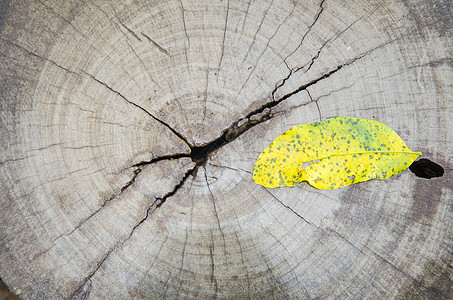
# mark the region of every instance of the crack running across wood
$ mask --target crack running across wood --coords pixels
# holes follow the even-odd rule
[[[169,129],[189,146],[191,151],[190,154],[177,154],[158,157],[148,161],[143,161],[130,166],[138,168],[134,173],[134,177],[121,189],[120,193],[124,192],[127,188],[133,184],[142,167],[160,161],[177,159],[189,156],[196,165],[187,171],[179,183],[175,185],[173,189],[162,197],[154,200],[147,210],[144,217],[133,227],[129,235],[125,238],[119,241],[114,247],[109,249],[94,269],[80,284],[70,296],[72,298],[83,291],[84,286],[89,282],[96,272],[109,256],[113,252],[129,240],[137,228],[146,221],[153,208],[157,209],[179,190],[190,176],[196,176],[199,167],[205,165],[210,157],[215,151],[234,140],[248,130],[255,126],[272,118],[275,114],[270,110],[283,101],[317,83],[331,76],[345,66],[349,65],[362,58],[375,49],[373,49],[355,58],[344,64],[340,65],[319,77],[301,86],[295,90],[275,100],[275,99],[250,112],[244,117],[234,122],[216,139],[202,146],[193,146],[179,133],[172,128],[166,123],[158,119],[146,110],[135,103],[130,101],[117,91],[113,90],[111,87],[87,73],[85,73],[98,82],[117,94],[129,103],[139,108]],[[277,85],[271,95],[275,95],[275,92],[280,86]]]

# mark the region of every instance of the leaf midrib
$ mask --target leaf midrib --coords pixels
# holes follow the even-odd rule
[[[390,153],[403,154],[417,155],[418,156],[422,154],[421,152],[403,151],[367,151],[363,152],[351,152],[334,154],[322,157],[319,157],[315,159],[303,161],[306,162],[310,162],[325,159],[329,157],[338,156],[355,155],[360,154],[379,153],[385,153],[392,154]]]

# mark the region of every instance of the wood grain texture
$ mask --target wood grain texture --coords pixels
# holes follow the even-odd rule
[[[276,298],[367,299],[452,298],[453,209],[452,178],[453,129],[451,8],[448,1],[269,1],[172,1],[108,1],[102,0],[60,1],[21,0],[0,2],[0,278],[22,299]],[[256,158],[277,136],[298,124],[316,122],[336,115],[379,120],[395,130],[408,145],[445,168],[445,176],[429,180],[416,177],[408,171],[384,181],[373,181],[330,191],[320,191],[302,183],[293,188],[268,189],[253,183],[252,172]]]

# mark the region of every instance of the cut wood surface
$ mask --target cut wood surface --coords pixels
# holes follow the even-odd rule
[[[348,1],[332,0],[310,1],[163,1],[135,0],[31,1],[0,1],[0,277],[21,299],[278,298],[364,299],[453,298],[453,210],[452,195],[453,118],[451,1]],[[298,124],[314,122],[337,116],[356,117],[380,121],[396,131],[409,148],[445,167],[445,176],[429,180],[417,177],[408,170],[386,180],[362,183],[331,191],[317,190],[303,182],[292,188],[269,189],[254,183],[251,176],[257,156],[279,135]]]

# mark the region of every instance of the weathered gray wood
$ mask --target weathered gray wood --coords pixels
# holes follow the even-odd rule
[[[0,18],[0,141],[0,278],[23,299],[89,298],[120,299],[175,298],[377,298],[452,298],[453,220],[452,188],[453,118],[450,3],[438,1],[255,1],[26,1],[1,1]],[[296,124],[313,122],[335,116],[349,116],[379,120],[394,129],[410,147],[442,165],[447,172],[443,177],[430,180],[418,178],[408,171],[384,181],[373,181],[331,191],[320,191],[302,183],[293,188],[267,189],[253,183],[251,175],[256,157],[273,139]],[[193,154],[206,145],[211,145],[207,156]]]

